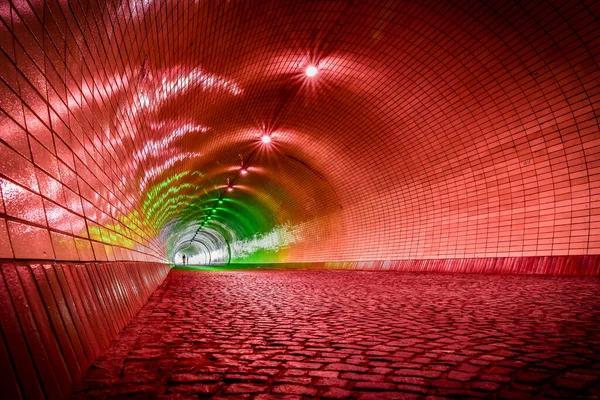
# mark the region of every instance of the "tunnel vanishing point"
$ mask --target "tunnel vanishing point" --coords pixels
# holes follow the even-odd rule
[[[600,2],[589,0],[0,0],[0,398],[9,399],[384,399],[488,398],[493,399],[600,399]]]

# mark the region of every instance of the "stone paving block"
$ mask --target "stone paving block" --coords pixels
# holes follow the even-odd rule
[[[397,384],[396,387],[398,391],[404,392],[419,393],[424,395],[428,393],[428,387],[424,386],[419,386],[403,384]]]
[[[374,367],[370,372],[374,374],[382,375],[386,375],[392,372],[393,370],[392,368],[378,367]],[[372,366],[375,363],[371,363]]]
[[[322,394],[322,398],[327,399],[345,399],[349,398],[353,396],[353,392],[351,391],[338,388],[331,388]]]
[[[355,383],[353,387],[355,389],[362,390],[385,391],[394,391],[397,387],[395,384],[386,382],[361,381]]]
[[[441,372],[439,371],[425,370],[417,370],[403,369],[401,370],[397,370],[393,373],[397,375],[408,376],[412,376],[428,378],[437,378],[441,376]]]
[[[280,385],[273,386],[272,392],[275,393],[287,394],[309,396],[315,396],[317,393],[317,389],[312,387],[306,386],[297,385],[289,384],[284,384]]]
[[[368,371],[368,368],[349,364],[337,363],[326,365],[325,370],[336,371],[347,371],[364,372]]]
[[[315,377],[333,378],[337,378],[339,376],[339,372],[333,371],[309,371],[308,375]]]
[[[328,387],[332,386],[339,387],[346,387],[349,381],[345,380],[336,378],[319,378],[314,381],[314,385],[317,386],[323,386]]]
[[[322,367],[322,364],[318,363],[300,362],[290,361],[285,364],[286,369],[287,368],[305,369],[309,369],[313,370],[318,369]]]
[[[502,386],[499,383],[495,382],[477,381],[479,382],[473,382],[471,386],[473,389],[491,392],[496,391]]]
[[[275,379],[274,382],[276,384],[283,383],[287,383],[305,385],[310,385],[312,379],[307,377],[287,377],[283,376],[285,377],[280,377]]]
[[[260,375],[274,376],[278,374],[280,371],[277,369],[260,369],[256,370],[256,373]]]
[[[296,376],[294,377],[300,376],[304,376],[308,374],[308,370],[289,369],[288,369],[284,371],[284,376]]]
[[[453,380],[461,381],[462,382],[469,381],[475,378],[476,374],[472,373],[468,373],[457,371],[451,371],[448,375],[448,379]]]
[[[443,379],[437,379],[430,382],[432,386],[439,388],[443,388],[460,389],[464,387],[465,385],[461,382],[451,380]]]
[[[170,382],[177,383],[185,383],[206,382],[217,382],[224,378],[220,375],[210,374],[173,374],[169,379]]]
[[[257,393],[261,393],[267,390],[268,386],[264,385],[259,385],[243,383],[235,383],[226,387],[225,393],[230,394],[236,394]]]
[[[386,378],[390,381],[401,384],[420,385],[427,385],[428,381],[424,378],[415,377],[403,376],[390,376]]]
[[[365,374],[355,373],[343,373],[339,376],[343,379],[345,379],[357,381],[365,381],[380,382],[384,380],[386,376],[382,375],[371,374],[363,373]]]

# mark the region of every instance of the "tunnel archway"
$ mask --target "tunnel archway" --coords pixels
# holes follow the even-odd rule
[[[597,254],[599,230],[595,227],[598,147],[597,135],[598,9],[586,3],[554,5],[542,2],[484,4],[421,2],[330,2],[201,3],[176,6],[166,2],[149,1],[66,8],[61,4],[10,4],[0,12],[0,23],[15,41],[2,41],[1,123],[3,216],[1,230],[7,257],[67,260],[173,260],[173,246],[191,232],[204,238],[204,230],[218,232],[231,246],[231,262],[293,262],[479,258]],[[32,255],[21,244],[32,240],[39,244]]]

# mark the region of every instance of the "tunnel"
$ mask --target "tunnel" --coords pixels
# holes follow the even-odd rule
[[[440,398],[503,399],[560,398],[598,399],[600,389],[600,2],[585,0],[106,0],[0,0],[0,396],[4,399],[426,399]]]

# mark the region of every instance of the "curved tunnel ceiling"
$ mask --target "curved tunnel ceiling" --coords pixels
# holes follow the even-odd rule
[[[372,1],[136,1],[108,3],[18,2],[0,7],[1,34],[0,79],[3,210],[7,220],[0,225],[0,231],[16,245],[22,238],[50,239],[47,251],[35,258],[82,259],[171,259],[186,248],[212,263],[518,256],[527,255],[594,254],[600,252],[600,141],[598,118],[600,99],[600,7],[597,2],[488,2]]]

